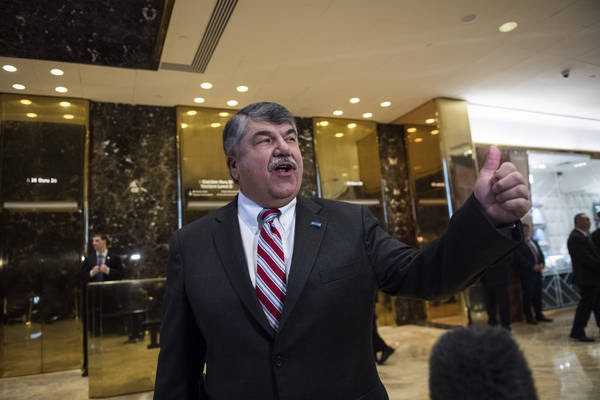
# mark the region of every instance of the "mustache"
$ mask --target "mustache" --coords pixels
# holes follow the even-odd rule
[[[298,167],[298,166],[296,162],[292,157],[286,156],[281,156],[283,157],[278,157],[271,161],[268,165],[268,171],[271,172],[275,169],[282,165],[286,165],[284,164],[290,165],[295,171]]]

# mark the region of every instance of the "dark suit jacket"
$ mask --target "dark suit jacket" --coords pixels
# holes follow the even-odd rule
[[[120,256],[114,253],[109,250],[106,259],[104,263],[108,266],[110,270],[108,275],[104,275],[104,280],[118,280],[122,278],[123,274],[123,269],[122,262]],[[94,282],[96,277],[90,277],[90,271],[93,267],[97,265],[97,257],[95,252],[91,252],[88,256],[84,261],[81,269],[83,282]]]
[[[501,234],[486,217],[481,207],[473,197],[451,218],[446,235],[422,251],[410,247],[384,233],[366,207],[320,199],[310,200],[299,197],[297,202],[294,249],[279,331],[275,333],[268,324],[250,280],[241,240],[236,200],[223,208],[182,228],[173,235],[171,242],[155,391],[154,399],[242,399],[277,400],[388,399],[376,371],[371,337],[374,292],[378,288],[388,293],[430,299],[453,294],[479,278],[484,268],[512,250],[518,243]],[[204,381],[202,375],[205,363],[207,369]]]
[[[596,250],[599,251],[600,251],[600,228],[598,229],[596,229],[591,235],[593,244],[596,246]]]
[[[533,242],[539,253],[539,259],[537,260],[528,245],[523,241],[515,252],[514,260],[521,279],[525,280],[539,276],[541,276],[541,272],[535,271],[533,267],[537,263],[541,263],[545,265],[545,258],[537,241],[533,240]]]
[[[571,233],[568,239],[567,244],[572,263],[573,275],[573,282],[579,286],[600,286],[600,255],[598,251],[592,243],[590,239],[586,238],[584,234],[575,229]]]
[[[510,278],[510,270],[513,265],[514,259],[514,254],[510,253],[489,267],[486,271],[481,280],[484,286],[488,287],[499,286],[505,286],[509,284]]]

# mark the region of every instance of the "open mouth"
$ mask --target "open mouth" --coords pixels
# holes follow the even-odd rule
[[[275,171],[288,172],[297,168],[296,162],[292,159],[288,158],[283,158],[285,159],[276,159],[272,161],[269,165],[269,171]]]

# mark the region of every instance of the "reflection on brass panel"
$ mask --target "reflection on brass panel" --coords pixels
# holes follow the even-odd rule
[[[0,223],[3,233],[0,237],[0,313],[0,376],[15,376],[78,368],[82,362],[81,325],[78,318],[79,266],[83,241],[82,188],[85,184],[82,169],[89,114],[87,100],[12,94],[0,94],[0,167],[2,187],[0,195]]]
[[[322,193],[324,198],[346,201],[354,200],[360,204],[360,200],[381,199],[381,181],[380,164],[376,130],[376,123],[368,121],[357,121],[333,118],[314,118],[315,146],[315,151],[319,169]]]
[[[417,240],[421,247],[440,237],[446,229],[450,217],[467,199],[471,195],[477,175],[466,105],[465,101],[449,99],[433,99],[393,122],[406,126],[406,144],[410,169],[410,181],[413,195]],[[467,321],[466,308],[467,301],[462,293],[443,300],[426,302],[426,312],[428,321],[450,325],[464,325]]]
[[[183,210],[183,216],[184,224],[194,219],[188,211],[202,209],[218,208],[221,203],[230,201],[237,193],[238,187],[230,177],[222,147],[222,133],[226,123],[235,111],[226,109],[205,108],[184,106],[177,106],[178,135],[180,142],[180,152]]]
[[[2,333],[0,337],[2,341],[0,348],[0,378],[34,374],[42,373],[42,341],[41,337],[42,333],[42,324],[24,320],[19,321],[7,321],[1,326]]]
[[[93,283],[88,284],[88,345],[89,397],[105,397],[150,390],[154,387],[157,359],[159,350],[161,314],[166,278],[112,281]]]

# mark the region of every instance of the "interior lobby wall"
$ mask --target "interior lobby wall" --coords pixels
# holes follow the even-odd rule
[[[379,154],[381,162],[381,171],[386,220],[387,230],[390,234],[407,244],[416,245],[411,199],[409,184],[407,156],[404,141],[404,126],[395,124],[377,124],[377,129],[379,148]],[[396,324],[406,324],[425,319],[425,313],[423,301],[400,297],[395,297]]]
[[[89,209],[89,233],[99,232],[107,234],[111,242],[109,246],[126,257],[125,266],[129,278],[148,278],[166,275],[169,237],[177,228],[177,184],[176,127],[175,108],[91,102],[90,106]],[[140,254],[140,259],[136,261],[130,259],[132,254]]]

